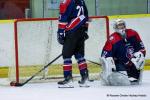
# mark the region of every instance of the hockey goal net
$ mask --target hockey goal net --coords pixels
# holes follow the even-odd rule
[[[15,29],[14,35],[15,39],[14,44],[15,49],[14,50],[14,56],[15,60],[14,64],[11,68],[10,66],[9,74],[9,78],[11,81],[22,82],[26,81],[29,78],[41,69],[61,53],[62,47],[57,41],[57,27],[58,22],[57,18],[42,18],[38,19],[20,19],[15,21],[14,26],[14,31]],[[89,28],[88,32],[89,38],[86,42],[85,45],[85,58],[92,61],[97,62],[99,63],[99,59],[101,52],[103,46],[109,34],[109,22],[107,17],[106,16],[103,16],[99,17],[91,17],[91,22],[89,22]],[[52,80],[53,79],[58,79],[63,76],[63,70],[62,65],[63,61],[61,57],[51,65],[45,70],[38,75],[33,80],[33,82],[36,82],[37,80],[42,82],[43,78],[46,79]],[[88,63],[89,71],[90,75],[94,75],[95,77],[99,77],[94,74],[96,74],[100,72],[100,67],[89,62]],[[74,65],[73,70],[73,76],[76,77],[80,76],[79,73],[74,57],[72,57]]]

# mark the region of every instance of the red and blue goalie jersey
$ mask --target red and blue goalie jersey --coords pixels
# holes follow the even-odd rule
[[[58,27],[60,31],[74,31],[80,27],[81,25],[85,24],[88,19],[88,13],[84,0],[64,0],[62,1],[61,1],[60,5],[60,9],[59,13],[60,13],[59,19],[59,23]]]
[[[126,65],[128,64],[130,60],[133,56],[133,53],[140,51],[144,54],[144,57],[146,52],[146,51],[142,41],[137,32],[131,29],[126,29],[126,39],[124,39],[116,32],[113,33],[106,42],[102,52],[101,56],[106,58],[107,57],[112,57],[116,63],[116,61],[119,62],[124,63]]]

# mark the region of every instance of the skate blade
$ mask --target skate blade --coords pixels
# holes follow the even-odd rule
[[[69,84],[64,84],[66,85],[58,85],[58,88],[74,88],[74,86]]]
[[[73,83],[71,81],[70,83],[64,84],[58,84],[58,88],[74,88]]]

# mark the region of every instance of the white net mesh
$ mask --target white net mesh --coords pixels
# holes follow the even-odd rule
[[[32,19],[16,21],[16,28],[15,28],[17,36],[17,41],[15,45],[18,45],[18,48],[15,48],[16,54],[14,55],[17,63],[18,63],[18,71],[16,71],[16,63],[14,67],[10,67],[9,76],[9,77],[11,81],[15,81],[18,79],[19,82],[23,82],[37,72],[61,53],[62,47],[57,41],[57,27],[58,22],[57,20],[45,19],[41,19],[33,20]],[[89,33],[89,38],[86,42],[85,52],[86,58],[86,59],[97,62],[99,63],[99,59],[101,52],[103,46],[106,40],[107,36],[106,18],[102,18],[92,18],[92,20],[89,24],[89,28],[88,35]],[[56,61],[44,71],[34,78],[34,83],[36,78],[37,79],[44,77],[48,78],[52,76],[55,80],[57,76],[63,77],[62,73],[63,73],[61,65],[63,62],[62,58],[61,58]],[[100,69],[100,68],[95,65],[88,63],[90,75],[94,74],[99,73]],[[79,73],[78,69],[75,64],[73,68],[73,72],[74,76],[78,77]],[[76,63],[74,59],[73,57],[73,62]],[[18,54],[18,61],[16,58]]]

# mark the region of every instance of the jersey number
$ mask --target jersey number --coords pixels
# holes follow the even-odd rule
[[[77,6],[77,8],[76,8],[78,11],[77,16],[80,16],[81,14],[84,15],[84,11],[83,6]]]

